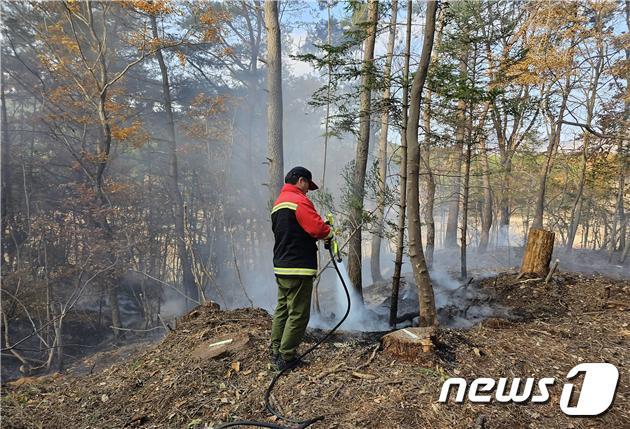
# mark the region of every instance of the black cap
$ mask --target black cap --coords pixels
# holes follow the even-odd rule
[[[309,181],[310,184],[309,189],[311,191],[319,189],[317,185],[312,181],[312,176],[311,172],[307,169],[300,166],[298,166],[293,168],[289,171],[285,177],[285,183],[288,183],[291,178],[298,178],[302,177]]]

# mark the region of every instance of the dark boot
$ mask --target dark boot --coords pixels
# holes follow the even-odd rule
[[[275,366],[277,371],[292,370],[299,367],[303,367],[308,365],[308,362],[299,358],[295,358],[288,360],[286,360],[279,354],[275,362]]]

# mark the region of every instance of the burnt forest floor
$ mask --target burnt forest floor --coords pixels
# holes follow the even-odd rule
[[[310,364],[282,378],[274,391],[274,397],[284,414],[298,419],[326,415],[325,420],[311,427],[320,428],[630,428],[629,382],[627,368],[630,361],[630,282],[593,275],[558,273],[548,285],[541,280],[517,279],[516,274],[504,274],[469,285],[492,296],[491,304],[512,308],[511,319],[489,318],[469,329],[440,328],[435,338],[435,353],[420,355],[415,361],[401,361],[382,351],[377,337],[340,335],[310,354]],[[257,309],[219,310],[203,305],[180,319],[175,330],[161,342],[134,353],[104,370],[77,376],[49,376],[10,386],[2,386],[2,427],[11,428],[211,428],[223,422],[241,419],[273,420],[263,407],[263,395],[273,375],[269,366],[268,343],[271,321],[267,312]],[[447,377],[462,377],[469,381],[478,377],[535,377],[556,377],[556,383],[550,388],[551,398],[546,404],[443,404],[438,402],[441,385]],[[566,417],[559,408],[559,395],[567,372],[580,362],[610,362],[620,370],[620,378],[616,401],[605,414],[593,418]],[[245,346],[217,357],[193,357],[194,350],[223,336],[246,333],[250,339]],[[315,340],[315,334],[310,334],[304,347]]]

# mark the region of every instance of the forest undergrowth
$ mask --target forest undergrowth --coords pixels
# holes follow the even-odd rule
[[[517,318],[489,318],[469,329],[440,328],[434,338],[435,352],[421,355],[414,361],[402,361],[382,351],[378,339],[343,333],[317,350],[308,366],[292,373],[280,382],[273,395],[285,415],[303,418],[326,414],[326,418],[317,428],[402,427],[503,428],[508,426],[539,428],[604,428],[623,427],[630,419],[628,403],[629,384],[627,379],[620,379],[616,401],[607,413],[594,418],[578,419],[564,416],[558,404],[562,384],[568,371],[580,362],[610,362],[621,368],[630,357],[627,345],[630,334],[627,297],[630,290],[630,281],[564,272],[556,275],[549,283],[508,273],[485,279],[469,286],[492,296],[492,304],[510,307]],[[220,310],[207,305],[198,307],[180,319],[175,330],[161,342],[123,358],[106,369],[79,376],[48,376],[24,380],[5,387],[2,394],[3,428],[191,427],[213,427],[222,422],[245,418],[273,421],[264,409],[262,397],[273,374],[269,366],[268,344],[271,317],[261,309]],[[441,385],[449,377],[462,377],[468,380],[483,377],[536,378],[555,377],[557,381],[550,389],[551,400],[544,404],[443,404],[438,402]],[[249,341],[241,349],[212,358],[193,358],[194,351],[215,338],[245,333]],[[307,347],[317,339],[312,333],[302,347]]]

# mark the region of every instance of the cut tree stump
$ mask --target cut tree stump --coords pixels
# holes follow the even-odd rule
[[[412,327],[402,329],[389,333],[382,337],[383,350],[396,356],[413,359],[419,355],[429,353],[433,351],[434,345],[430,337],[435,334],[435,327]]]
[[[552,256],[554,244],[555,234],[549,231],[541,229],[530,229],[528,236],[527,245],[524,254],[520,274],[535,274],[543,278],[549,273],[549,266]]]
[[[232,352],[243,349],[249,342],[250,338],[247,333],[234,333],[236,334],[225,335],[213,338],[201,344],[192,351],[191,355],[193,358],[208,359],[219,357],[228,352]]]

